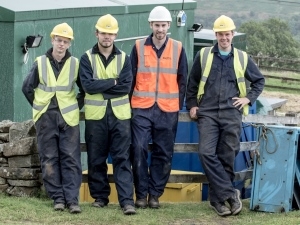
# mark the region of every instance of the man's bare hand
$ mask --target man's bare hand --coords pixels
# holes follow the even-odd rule
[[[197,110],[200,108],[196,107],[192,107],[190,110],[190,115],[191,119],[197,119]]]
[[[245,97],[242,98],[236,97],[231,98],[234,100],[233,105],[234,106],[239,108],[240,111],[243,107],[243,106],[247,105],[250,101],[249,99]]]

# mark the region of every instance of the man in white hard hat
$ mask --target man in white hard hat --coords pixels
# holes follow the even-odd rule
[[[157,6],[150,12],[148,20],[153,33],[145,39],[137,40],[130,55],[134,80],[133,81],[131,103],[133,116],[131,121],[132,127],[132,159],[135,191],[136,197],[135,205],[140,208],[159,208],[159,198],[163,193],[171,171],[171,166],[178,121],[178,113],[183,105],[188,69],[186,54],[181,42],[175,40],[167,36],[167,32],[170,27],[172,19],[171,15],[168,9],[162,6]],[[147,162],[148,156],[148,143],[152,140],[151,162],[149,166]]]
[[[114,40],[116,39],[119,28],[117,20],[111,15],[107,14],[99,18],[95,26],[96,30],[95,34],[97,39],[97,43],[81,57],[79,73],[83,87],[86,92],[85,101],[85,139],[87,148],[88,164],[88,183],[91,196],[96,200],[91,205],[100,208],[107,206],[109,201],[110,187],[107,176],[107,158],[110,153],[112,159],[113,169],[113,173],[117,191],[119,203],[125,215],[131,215],[136,213],[133,198],[133,179],[130,160],[130,153],[131,131],[130,127],[131,109],[128,95],[130,91],[132,80],[131,64],[128,56],[114,45]]]
[[[213,31],[214,29],[217,42],[213,47],[202,48],[195,57],[194,62],[189,77],[186,96],[186,103],[187,107],[190,111],[190,117],[197,120],[199,133],[199,153],[200,159],[209,183],[209,195],[210,207],[214,209],[219,216],[237,215],[242,208],[242,203],[240,199],[240,191],[234,188],[232,183],[235,177],[234,168],[235,155],[239,152],[242,120],[242,114],[247,115],[249,110],[248,106],[253,104],[262,91],[264,86],[264,78],[254,62],[246,53],[235,48],[232,43],[234,35],[235,25],[231,18],[221,15],[214,23]],[[251,89],[247,94],[245,80],[246,79],[251,82]],[[229,208],[225,203],[229,202]]]
[[[22,91],[33,109],[33,118],[36,127],[38,150],[41,164],[44,186],[49,196],[54,202],[54,210],[59,211],[63,211],[67,205],[70,213],[80,213],[81,209],[78,205],[78,198],[82,175],[81,164],[80,139],[79,128],[79,110],[83,105],[83,101],[84,93],[77,78],[79,63],[77,58],[72,57],[68,50],[74,37],[72,28],[65,22],[54,27],[50,35],[53,47],[48,50],[45,55],[37,57],[28,75],[23,83]],[[74,82],[77,82],[80,92],[77,96],[77,101]]]

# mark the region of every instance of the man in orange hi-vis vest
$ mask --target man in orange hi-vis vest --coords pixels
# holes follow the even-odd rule
[[[172,39],[167,36],[167,32],[170,27],[172,19],[169,10],[162,6],[156,6],[150,13],[148,20],[153,33],[145,39],[137,40],[130,55],[131,59],[133,74],[133,81],[131,102],[132,110],[132,161],[136,199],[135,203],[136,207],[143,208],[159,208],[159,198],[163,193],[171,171],[171,165],[174,145],[178,121],[178,111],[182,108],[183,104],[188,70],[188,66],[185,52],[181,42]],[[148,165],[148,143],[152,140],[153,145],[150,165]]]

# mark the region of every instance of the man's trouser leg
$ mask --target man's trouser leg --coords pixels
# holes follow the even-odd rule
[[[229,118],[223,115],[220,121],[207,117],[202,116],[198,118],[199,142],[199,154],[202,165],[209,182],[210,191],[209,193],[210,201],[224,201],[230,197],[235,193],[231,179],[232,177],[235,154],[237,143],[239,146],[239,135],[237,134],[239,130],[237,118]]]
[[[153,145],[151,155],[151,160],[149,170],[150,170],[149,189],[149,194],[156,196],[161,196],[168,181],[170,175],[172,162],[173,153],[178,121],[178,112],[162,112],[156,104],[153,108],[153,118],[152,139]]]
[[[142,199],[147,198],[148,192],[148,183],[149,179],[148,166],[148,147],[151,135],[151,129],[152,123],[150,115],[151,115],[151,109],[132,109],[133,115],[131,120],[132,138],[131,158],[133,170],[135,191],[136,197],[138,199]]]
[[[102,120],[85,120],[85,139],[87,148],[88,164],[88,183],[91,196],[96,200],[101,200],[104,204],[108,204],[109,200],[108,197],[110,193],[110,187],[108,182],[107,173],[107,161],[109,145],[110,136],[108,130],[106,120],[106,115]]]

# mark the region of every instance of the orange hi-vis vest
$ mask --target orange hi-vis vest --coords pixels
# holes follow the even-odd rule
[[[151,45],[144,45],[146,39],[136,40],[136,44],[138,59],[136,82],[131,101],[132,108],[149,108],[156,102],[161,110],[165,112],[175,112],[179,111],[179,88],[177,80],[177,75],[179,59],[182,49],[182,43],[169,38],[165,48],[160,58],[158,58],[156,53],[153,49]]]

